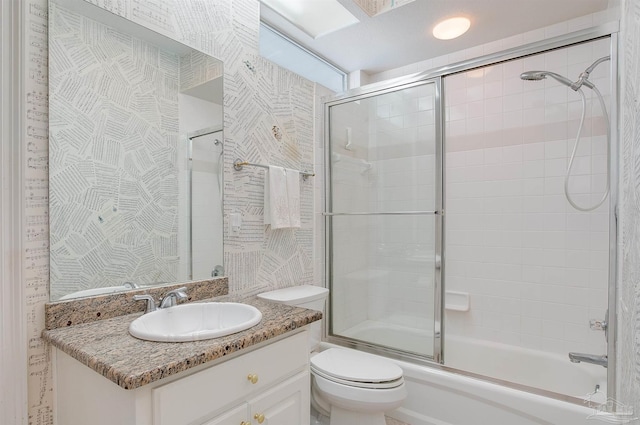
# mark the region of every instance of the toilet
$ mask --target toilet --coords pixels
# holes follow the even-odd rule
[[[315,322],[311,326],[310,350],[312,354],[310,359],[311,379],[311,397],[313,408],[330,418],[330,425],[386,425],[385,412],[400,407],[407,395],[402,369],[394,363],[378,356],[345,348],[330,348],[321,352],[316,352],[320,341],[321,334],[320,322]],[[328,294],[328,289],[315,286],[303,285],[258,294],[258,298],[289,305],[323,311]]]

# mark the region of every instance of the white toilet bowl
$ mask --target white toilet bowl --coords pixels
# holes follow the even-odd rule
[[[386,425],[385,412],[399,407],[407,396],[402,369],[391,361],[366,353],[349,349],[331,348],[311,356],[312,380],[311,397],[313,407],[321,413],[330,417],[330,425]],[[259,298],[284,304],[324,311],[324,306],[328,293],[328,289],[303,285],[258,294]],[[320,331],[318,322],[312,324],[310,347],[311,353],[315,350],[320,339]]]
[[[314,407],[330,417],[330,425],[385,425],[385,412],[399,407],[406,397],[407,393],[402,375],[402,371],[398,366],[391,362],[366,353],[348,349],[332,348],[315,355],[311,360],[312,386],[312,396]]]

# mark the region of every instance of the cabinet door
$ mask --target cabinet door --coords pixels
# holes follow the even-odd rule
[[[210,417],[224,406],[235,405],[245,401],[283,382],[284,377],[293,376],[298,372],[309,369],[308,332],[305,331],[270,344],[185,377],[151,389],[152,395],[154,425],[190,425],[196,423],[199,418]],[[258,379],[254,381],[249,379],[249,375],[255,375]]]
[[[251,424],[248,414],[248,404],[244,403],[237,407],[225,412],[206,422],[201,425],[247,425]]]
[[[309,425],[310,421],[310,385],[309,372],[305,371],[300,373],[249,401],[251,422],[252,425]]]

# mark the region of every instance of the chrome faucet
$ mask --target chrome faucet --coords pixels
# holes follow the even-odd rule
[[[145,314],[161,309],[172,307],[176,305],[179,300],[187,300],[188,296],[186,293],[187,287],[181,287],[176,289],[169,291],[157,304],[152,296],[147,294],[137,295],[133,295],[133,300],[138,301],[147,301],[145,312]]]
[[[179,300],[183,301],[188,299],[188,295],[186,293],[187,287],[182,287],[169,291],[160,301],[159,308],[161,309],[175,306]]]
[[[151,295],[145,294],[141,294],[143,295],[134,295],[133,298],[134,301],[146,301],[146,303],[145,314],[150,313],[157,310],[157,306],[154,299]]]
[[[571,362],[576,363],[584,362],[602,366],[607,368],[608,364],[608,355],[599,355],[580,353],[571,352],[568,354]]]

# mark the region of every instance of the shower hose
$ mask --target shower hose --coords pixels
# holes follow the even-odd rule
[[[597,95],[603,114],[606,124],[607,155],[606,186],[605,192],[600,200],[595,205],[588,207],[579,206],[572,198],[569,191],[569,180],[580,141],[586,114],[586,97],[581,88],[575,90],[580,94],[582,103],[582,112],[578,130],[564,181],[564,187],[565,195],[569,203],[576,209],[580,211],[587,212],[594,210],[603,204],[609,193],[610,189],[610,162],[609,158],[610,152],[610,124],[604,100],[602,94],[594,85],[592,89]]]

